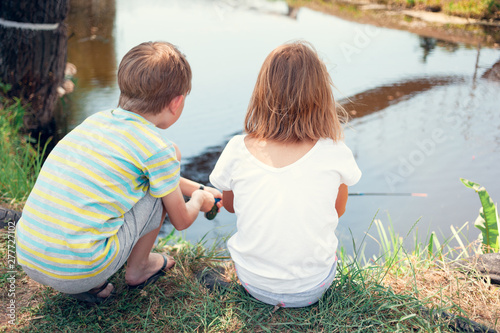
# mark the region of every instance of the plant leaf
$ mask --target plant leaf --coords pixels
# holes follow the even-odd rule
[[[499,252],[500,246],[497,209],[494,205],[495,210],[494,212],[497,219],[495,220],[497,227],[495,227],[490,225],[485,218],[485,213],[484,215],[483,207],[480,208],[480,213],[476,220],[474,224],[482,233],[482,243],[488,246],[495,252]]]
[[[499,252],[500,245],[499,238],[500,220],[498,216],[497,207],[493,202],[485,188],[478,184],[468,180],[460,178],[463,184],[468,187],[473,189],[478,193],[482,206],[480,210],[480,214],[476,220],[475,225],[482,233],[482,241],[487,247],[487,253],[491,249],[495,252]]]

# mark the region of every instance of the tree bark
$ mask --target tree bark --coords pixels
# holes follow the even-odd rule
[[[13,85],[7,97],[20,97],[24,103],[29,103],[26,109],[25,119],[25,128],[35,139],[40,134],[47,137],[55,133],[55,123],[53,112],[58,99],[57,88],[63,83],[67,51],[67,27],[63,22],[68,14],[69,6],[69,0],[1,0],[0,5],[0,65],[0,81]],[[26,25],[27,24],[44,24],[43,25]]]

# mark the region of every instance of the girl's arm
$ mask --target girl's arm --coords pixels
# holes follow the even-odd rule
[[[348,188],[345,184],[341,184],[339,188],[338,195],[335,203],[335,207],[337,211],[339,217],[343,215],[345,211],[348,195]],[[234,195],[232,191],[224,191],[222,200],[224,208],[229,212],[234,213],[234,209],[233,205]]]
[[[233,205],[234,195],[232,191],[223,191],[223,200],[222,198],[223,205],[226,210],[231,213],[234,213],[234,209]]]
[[[340,217],[344,214],[348,197],[348,189],[347,185],[343,184],[342,183],[339,187],[337,198],[335,203],[335,207],[338,214],[338,217]]]
[[[348,195],[348,187],[344,184],[340,185],[335,205],[336,209],[339,217],[343,215],[345,211]],[[232,191],[224,191],[222,200],[224,208],[229,212],[234,213],[234,209],[233,205],[234,195]]]

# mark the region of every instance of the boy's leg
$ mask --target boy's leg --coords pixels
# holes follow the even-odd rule
[[[105,282],[107,285],[105,289],[104,289],[95,295],[98,297],[103,298],[110,296],[114,289],[114,287],[111,283]],[[97,290],[101,288],[102,286],[103,285],[99,286],[90,290],[89,292],[91,293],[95,290]]]
[[[126,276],[130,276],[131,282],[136,280],[141,283],[140,279],[146,280],[150,276],[158,272],[163,264],[163,259],[154,254],[150,258],[149,253],[152,249],[155,236],[158,232],[165,215],[164,209],[161,198],[155,198],[148,194],[138,202],[129,212],[125,213],[123,226],[118,230],[117,235],[119,242],[119,250],[114,261],[110,263],[106,269],[98,274],[84,279],[57,279],[25,266],[22,267],[28,275],[34,280],[40,283],[51,287],[61,292],[73,295],[83,293],[90,293],[102,298],[109,296],[113,290],[113,284],[106,284],[107,279],[117,272],[130,258],[132,263],[126,273]],[[138,276],[137,271],[141,269],[137,267],[140,262],[146,263],[143,276]],[[170,257],[167,267],[173,266],[174,262]]]
[[[161,222],[159,227],[148,233],[139,239],[133,248],[128,258],[125,276],[126,284],[134,286],[140,284],[159,271],[162,267],[164,262],[163,255],[151,252],[166,215],[166,209],[163,207]],[[167,256],[168,259],[166,269],[171,268],[175,263],[172,257]]]

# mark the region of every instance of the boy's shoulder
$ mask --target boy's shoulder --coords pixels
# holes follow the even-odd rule
[[[78,127],[79,132],[83,131],[106,136],[106,140],[112,138],[112,141],[118,141],[122,144],[128,143],[132,146],[140,145],[141,149],[153,152],[159,151],[173,147],[173,142],[167,138],[161,133],[160,129],[137,113],[118,108],[100,111],[88,117]]]
[[[96,127],[100,129],[111,129],[122,128],[122,130],[127,130],[128,128],[138,130],[141,132],[150,132],[156,135],[161,135],[156,126],[137,113],[121,109],[122,108],[111,109],[97,112],[86,118],[81,125],[86,126]]]
[[[113,121],[113,109],[108,109],[110,110],[99,111],[95,113],[92,114],[83,120],[81,124],[77,126],[79,127],[90,126],[94,126],[97,124],[106,124],[106,126],[110,126],[114,125],[112,119]]]
[[[141,123],[147,125],[151,124],[146,119],[137,113],[130,111],[124,110],[120,108],[114,108],[97,112],[87,118],[88,119],[99,119],[118,122],[124,122],[128,121]]]

